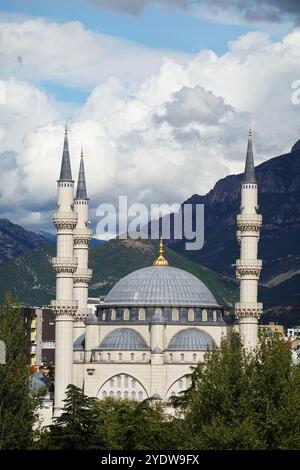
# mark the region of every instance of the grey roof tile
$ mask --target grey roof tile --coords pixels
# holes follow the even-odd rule
[[[203,282],[193,275],[183,270],[174,267],[166,266],[151,266],[134,271],[120,280],[111,290],[106,297],[102,306],[138,306],[218,306],[217,302],[213,295]]]

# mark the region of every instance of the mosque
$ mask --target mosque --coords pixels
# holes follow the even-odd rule
[[[190,273],[170,266],[164,255],[163,242],[161,238],[158,256],[153,265],[133,272],[121,279],[106,296],[103,303],[97,306],[96,313],[92,314],[88,307],[88,284],[93,272],[88,268],[88,247],[92,234],[88,224],[88,203],[83,154],[81,153],[79,174],[75,196],[71,169],[67,128],[65,134],[60,176],[57,185],[57,208],[53,218],[57,233],[57,254],[52,263],[56,276],[56,298],[51,304],[55,317],[56,339],[55,362],[55,414],[62,408],[67,384],[74,384],[81,388],[86,395],[101,399],[109,396],[142,400],[151,396],[164,402],[188,387],[188,377],[192,366],[203,360],[207,348],[220,345],[221,338],[227,336],[231,328],[223,319],[224,310],[204,283]],[[236,261],[236,274],[240,284],[240,298],[235,308],[241,338],[247,350],[253,350],[257,343],[258,320],[262,310],[262,304],[257,302],[257,288],[262,262],[256,258],[262,217],[257,212],[257,197],[258,189],[255,175],[252,146],[252,134],[250,129],[249,134],[245,170],[241,185],[241,212],[237,217],[237,238],[240,244],[240,259]]]

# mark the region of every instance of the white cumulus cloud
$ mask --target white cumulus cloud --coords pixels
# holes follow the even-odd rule
[[[138,69],[148,60],[133,47],[131,56],[137,59],[133,67],[131,60],[119,67],[119,55],[112,56],[110,46],[101,43],[99,60],[81,57],[83,64],[90,64],[83,72],[77,65],[73,78],[71,72],[76,63],[67,41],[62,53],[58,50],[62,62],[56,62],[45,45],[40,50],[46,50],[45,68],[37,71],[37,75],[56,81],[60,74],[66,85],[95,83],[89,97],[70,121],[70,147],[74,177],[77,177],[81,144],[84,148],[88,191],[93,205],[92,216],[99,202],[116,202],[118,195],[128,195],[129,202],[160,203],[181,202],[194,193],[208,192],[218,179],[232,172],[242,172],[244,165],[248,124],[253,124],[255,157],[257,163],[288,150],[299,137],[300,107],[292,103],[292,82],[300,78],[300,33],[297,29],[275,44],[265,33],[255,32],[244,35],[231,43],[228,52],[220,56],[209,50],[204,50],[187,62],[175,57],[165,57],[165,51],[155,51],[156,64],[160,52],[161,66],[144,68],[142,75]],[[0,168],[2,175],[2,183],[0,192],[2,213],[14,220],[38,227],[51,227],[50,215],[55,206],[56,182],[59,172],[63,140],[64,116],[59,105],[32,83],[32,74],[34,59],[26,34],[32,40],[55,37],[53,31],[64,34],[75,25],[49,25],[45,20],[32,20],[30,25],[12,25],[4,40],[9,51],[31,60],[27,79],[5,79],[11,97],[6,104],[1,105],[0,122]],[[79,24],[75,24],[79,38],[86,41],[86,33],[94,45],[95,34],[84,30]],[[102,59],[109,56],[105,73],[97,73],[103,66]],[[38,36],[31,34],[35,29],[39,30]],[[38,55],[40,45],[35,48]]]

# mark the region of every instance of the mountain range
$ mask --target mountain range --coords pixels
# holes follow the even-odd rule
[[[55,296],[55,276],[50,263],[51,257],[55,255],[55,245],[51,244],[34,250],[30,250],[22,256],[4,263],[0,264],[0,303],[2,302],[6,292],[10,292],[19,298],[24,303],[37,306],[48,305]],[[94,297],[106,294],[115,284],[118,280],[133,271],[151,265],[158,253],[158,242],[149,240],[122,240],[114,239],[90,249],[89,257],[90,261],[90,266],[93,270],[93,276],[89,288],[89,296]],[[208,286],[215,296],[217,301],[230,309],[237,298],[238,292],[236,284],[209,269],[202,266],[175,252],[171,248],[166,248],[166,256],[171,265],[190,272],[200,279]]]
[[[19,225],[13,223],[6,219],[0,219],[0,262],[6,261],[18,257],[22,255],[28,251],[39,247],[48,244],[49,240],[42,234],[38,234],[34,232],[25,229]]]

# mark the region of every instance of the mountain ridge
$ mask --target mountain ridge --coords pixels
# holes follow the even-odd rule
[[[55,255],[55,245],[48,245],[28,252],[18,258],[0,264],[0,304],[3,300],[5,293],[9,291],[23,302],[34,305],[48,305],[55,296],[55,274],[50,263],[51,257]],[[90,266],[94,272],[89,288],[89,294],[93,297],[106,294],[115,284],[120,279],[131,272],[147,266],[151,266],[158,252],[158,242],[149,240],[130,240],[130,244],[125,240],[114,239],[90,249]],[[171,248],[166,248],[166,255],[171,265],[190,272],[200,279],[209,287],[219,303],[226,305],[231,309],[237,297],[237,285],[207,268],[200,266],[175,252]]]
[[[0,262],[6,261],[22,255],[28,251],[47,244],[48,240],[43,236],[32,231],[26,230],[22,226],[13,223],[7,219],[0,219]]]

